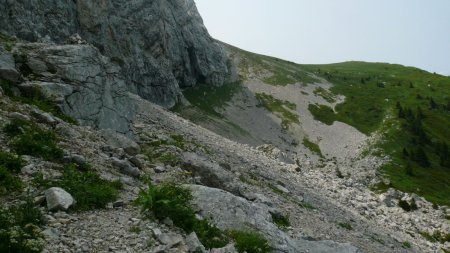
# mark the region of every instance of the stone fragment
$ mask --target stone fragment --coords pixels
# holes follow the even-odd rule
[[[121,173],[134,177],[139,177],[141,174],[140,170],[137,168],[132,166],[129,162],[125,160],[121,160],[117,158],[113,157],[112,160],[112,164],[115,168],[119,169]]]

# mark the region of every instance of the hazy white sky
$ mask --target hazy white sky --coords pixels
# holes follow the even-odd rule
[[[195,0],[198,8],[211,35],[220,40],[250,51],[273,56],[301,63],[329,63],[356,60],[396,63],[417,67],[450,76],[450,0]]]

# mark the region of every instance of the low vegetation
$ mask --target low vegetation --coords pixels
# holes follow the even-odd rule
[[[321,87],[317,87],[313,92],[315,95],[320,96],[327,101],[327,102],[332,103],[336,102],[336,97],[333,93],[328,90],[325,89]]]
[[[141,206],[142,212],[146,213],[160,220],[164,220],[166,218],[170,218],[174,224],[182,229],[187,233],[195,232],[202,243],[206,248],[218,248],[226,246],[233,239],[239,252],[267,252],[268,243],[263,237],[258,234],[253,232],[233,231],[222,231],[212,224],[206,219],[201,220],[197,218],[189,203],[192,198],[191,192],[187,189],[179,186],[173,183],[166,183],[157,186],[150,184],[148,190],[142,190],[139,195],[136,201],[137,205]]]
[[[443,205],[450,205],[448,197],[450,193],[450,176],[449,151],[450,129],[447,125],[450,121],[450,92],[448,88],[450,78],[414,68],[398,65],[379,63],[347,62],[338,64],[320,65],[303,65],[303,67],[321,77],[326,79],[334,85],[330,90],[335,94],[340,94],[346,97],[345,102],[337,105],[334,112],[331,108],[323,105],[310,105],[309,109],[316,119],[330,125],[337,120],[353,126],[367,135],[377,132],[382,134],[382,139],[373,149],[380,148],[393,159],[381,169],[391,181],[393,187],[406,192],[414,192],[424,197],[429,201]]]
[[[3,195],[7,193],[18,190],[22,188],[22,183],[20,179],[17,174],[24,165],[24,163],[22,159],[10,153],[0,151],[0,195]]]
[[[294,64],[293,62],[286,61],[272,57],[251,53],[232,46],[227,46],[230,50],[243,56],[241,61],[238,67],[243,76],[240,76],[245,80],[249,79],[252,73],[262,76],[267,75],[267,72],[270,72],[270,75],[263,79],[264,82],[273,85],[285,86],[291,84],[300,83],[304,84],[318,81],[308,73],[302,66]]]
[[[34,181],[37,185],[44,188],[57,187],[61,187],[71,194],[76,201],[75,210],[82,211],[101,208],[105,208],[107,204],[116,200],[118,196],[118,191],[122,186],[120,182],[118,181],[111,182],[100,178],[100,176],[95,172],[91,170],[84,170],[85,166],[79,166],[75,164],[64,165],[62,178],[49,180],[44,179],[42,175],[37,175]]]
[[[288,101],[284,101],[277,99],[272,96],[268,94],[262,93],[256,93],[256,97],[259,101],[262,106],[276,115],[281,118],[282,122],[281,123],[282,129],[287,130],[291,124],[299,124],[300,122],[298,114],[295,113],[296,105]]]
[[[345,229],[349,230],[353,230],[353,228],[351,224],[349,223],[338,223],[339,226]]]
[[[406,249],[412,248],[412,246],[410,242],[409,241],[405,241],[402,243],[402,247]]]
[[[271,214],[273,223],[279,227],[280,229],[284,229],[290,226],[290,222],[288,217],[280,214]]]
[[[432,233],[434,234],[428,234],[430,233],[423,231],[419,233],[427,240],[431,242],[438,242],[442,244],[447,243],[445,242],[450,242],[450,233],[448,233],[444,234],[437,230],[436,230]]]
[[[8,136],[12,138],[10,145],[15,152],[20,155],[28,155],[42,158],[43,159],[51,161],[57,161],[63,158],[63,151],[57,145],[58,138],[53,131],[43,129],[34,123],[18,119],[14,119],[2,129]]]
[[[42,214],[39,209],[35,207],[32,200],[28,198],[24,203],[18,206],[6,207],[2,207],[0,210],[0,252],[13,252],[30,253],[41,252],[45,245],[45,241],[40,229],[39,226],[42,225],[44,220]]]
[[[236,82],[232,83],[228,83],[218,87],[211,85],[199,85],[195,87],[186,89],[183,92],[183,94],[190,104],[196,107],[202,111],[210,115],[217,117],[222,118],[222,114],[220,113],[220,109],[224,108],[231,100],[234,95],[240,91],[242,87],[240,82]],[[177,112],[182,109],[177,106],[173,110]]]
[[[315,153],[321,157],[323,158],[324,157],[318,144],[314,143],[311,141],[310,141],[308,137],[304,137],[302,142],[304,146],[310,150],[311,152]]]

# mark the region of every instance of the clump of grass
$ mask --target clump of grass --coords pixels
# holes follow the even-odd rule
[[[273,251],[266,239],[260,234],[253,231],[238,231],[232,230],[227,232],[230,237],[235,241],[235,246],[238,252],[257,253],[267,253]]]
[[[167,217],[171,219],[176,226],[179,227],[188,233],[195,231],[199,239],[206,248],[210,248],[223,247],[228,244],[229,240],[218,228],[212,225],[206,220],[200,220],[196,218],[195,213],[189,204],[189,203],[192,198],[190,191],[173,183],[167,183],[159,186],[149,184],[149,189],[146,191],[142,190],[139,195],[136,201],[136,204],[141,206],[142,212],[150,211],[157,219],[162,220]]]
[[[39,175],[34,179],[35,183],[42,187],[48,188],[51,187],[61,187],[72,195],[77,202],[73,209],[78,211],[82,211],[100,208],[105,208],[107,204],[117,199],[118,195],[118,191],[122,186],[120,182],[118,181],[111,182],[100,178],[98,174],[92,171],[80,171],[75,164],[69,164],[64,166],[63,176],[57,180],[45,180]]]
[[[3,130],[7,135],[13,138],[10,144],[11,146],[18,155],[28,155],[42,158],[46,160],[55,161],[62,159],[63,155],[63,151],[57,145],[57,138],[54,132],[50,130],[45,130],[39,127],[37,124],[17,119],[13,119],[10,123],[5,126]]]
[[[321,87],[319,87],[315,89],[313,93],[316,95],[320,96],[326,100],[327,102],[332,103],[336,102],[335,95],[331,92]]]
[[[442,244],[447,243],[445,242],[450,242],[450,233],[441,233],[440,231],[436,230],[432,233],[434,234],[428,234],[430,233],[423,231],[419,233],[427,240],[431,242],[439,242]]]
[[[288,217],[278,214],[271,214],[273,223],[279,227],[281,229],[283,229],[290,226],[290,222]]]
[[[242,89],[241,82],[233,82],[235,83],[230,83],[217,87],[210,85],[202,85],[202,84],[192,88],[185,89],[183,93],[185,97],[193,106],[198,108],[207,114],[221,118],[222,116],[219,110],[227,105],[231,101],[232,97]],[[182,108],[175,108],[172,110],[178,111],[182,110]]]
[[[339,226],[343,228],[348,230],[352,230],[353,228],[351,224],[349,223],[338,223]]]
[[[156,152],[150,151],[146,153],[146,154],[148,161],[152,163],[160,162],[165,164],[169,164],[173,166],[175,166],[179,161],[179,159],[177,155],[171,152],[164,152],[160,151]]]
[[[20,190],[23,185],[19,177],[16,176],[16,175],[24,165],[24,161],[19,157],[7,152],[0,152],[0,195],[3,195],[12,191]]]
[[[131,228],[130,226],[129,232],[137,234],[141,233],[142,230],[141,229],[139,226],[132,226]]]
[[[173,134],[175,135],[171,135],[172,141],[173,139],[173,144],[177,147],[184,150],[186,145],[186,142],[183,136],[181,135]]]
[[[333,109],[328,106],[324,105],[319,105],[311,104],[307,107],[313,116],[315,120],[317,120],[327,125],[332,125],[335,120],[336,122],[336,116],[333,110]]]
[[[405,241],[402,243],[402,247],[406,249],[408,249],[412,247],[411,243],[409,241]]]
[[[277,99],[272,96],[268,94],[262,93],[256,93],[256,97],[259,101],[263,107],[272,112],[276,115],[281,118],[282,122],[281,125],[283,130],[287,130],[291,124],[300,124],[299,116],[295,113],[291,111],[296,110],[296,105],[288,101],[284,101]]]
[[[311,141],[310,141],[308,137],[304,137],[303,140],[303,145],[307,148],[312,152],[317,154],[321,157],[323,158],[324,157],[318,144],[314,143]]]
[[[398,206],[402,208],[403,210],[407,212],[414,211],[418,209],[418,206],[416,204],[414,199],[412,199],[410,204],[408,201],[404,200],[399,200],[398,202]]]
[[[31,199],[27,198],[25,202],[18,206],[0,209],[0,252],[17,252],[30,253],[41,252],[44,247],[45,241],[38,225],[43,225],[43,216],[39,209],[35,207]]]

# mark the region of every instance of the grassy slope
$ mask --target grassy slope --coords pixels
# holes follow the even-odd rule
[[[302,66],[334,84],[332,92],[345,95],[347,97],[346,101],[336,107],[336,114],[330,113],[330,109],[325,107],[311,106],[310,109],[314,115],[328,123],[338,120],[350,124],[364,133],[369,134],[378,131],[383,134],[382,141],[377,145],[393,158],[392,162],[382,168],[389,177],[394,187],[410,192],[416,192],[434,202],[442,204],[450,205],[450,168],[440,165],[440,160],[435,154],[433,145],[429,143],[421,145],[432,165],[428,168],[412,162],[413,175],[405,174],[405,168],[410,161],[402,155],[402,149],[412,150],[418,146],[411,143],[411,135],[404,129],[405,122],[397,117],[396,103],[398,102],[404,107],[416,112],[419,106],[424,113],[423,128],[431,142],[443,142],[450,145],[450,112],[447,107],[450,100],[450,78],[430,73],[414,68],[398,65],[379,63],[347,62],[338,64],[320,65],[308,65]],[[430,109],[430,97],[438,104],[438,108]]]

